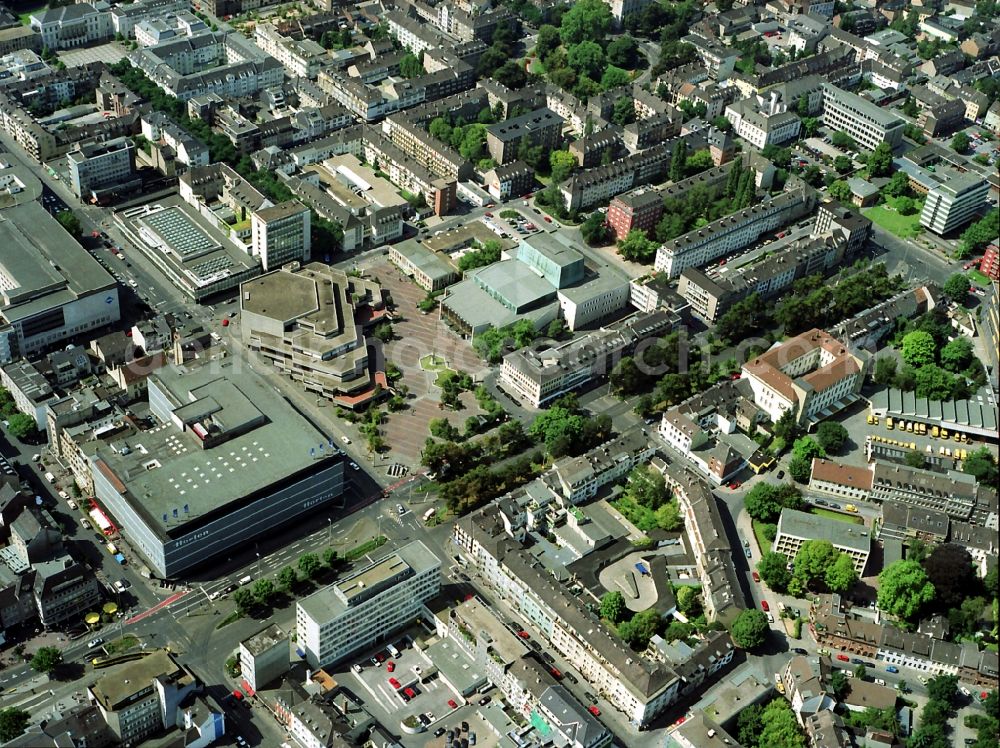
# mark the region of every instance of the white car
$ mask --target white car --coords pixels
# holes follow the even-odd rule
[[[341,436],[340,438],[342,442],[343,443],[348,445],[351,444],[351,440],[346,436]]]
[[[358,464],[353,461],[349,463],[351,468],[352,469],[356,471],[360,470],[360,468]]]
[[[97,647],[104,643],[102,638],[96,638],[92,640],[87,643],[88,649],[92,649]]]
[[[360,664],[356,663],[355,662],[352,666],[352,670],[356,673],[360,673],[362,672],[362,668]]]

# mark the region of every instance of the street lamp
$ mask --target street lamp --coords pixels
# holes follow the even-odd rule
[[[260,559],[261,557],[259,552],[256,553],[257,561],[257,576],[259,577],[261,573],[260,563]]]
[[[328,517],[328,541],[326,542],[330,543],[332,539],[332,518]]]

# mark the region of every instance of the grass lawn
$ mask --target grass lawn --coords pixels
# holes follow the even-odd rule
[[[421,358],[419,361],[421,369],[428,371],[441,371],[447,369],[447,360],[444,358],[435,354],[430,354]]]
[[[763,525],[764,524],[753,518],[752,523],[753,530],[757,541],[759,551],[762,553],[769,551],[771,548],[772,542],[766,539],[763,533]]]
[[[30,16],[34,13],[44,9],[46,6],[46,2],[42,2],[31,5],[32,6],[23,10],[22,12],[18,14],[19,19],[22,25],[26,26],[30,25]]]
[[[978,270],[974,269],[968,271],[968,276],[971,281],[980,286],[988,288],[991,284],[990,279]]]
[[[443,388],[444,382],[448,379],[457,375],[456,371],[449,368],[439,369],[435,381],[435,385],[440,388]]]
[[[115,640],[105,645],[105,648],[109,656],[121,654],[139,645],[139,639],[131,634]]]
[[[863,524],[862,518],[856,516],[848,515],[830,510],[816,507],[810,507],[809,513],[819,516],[844,522],[854,524]]]
[[[895,199],[890,197],[888,203],[863,210],[862,213],[871,220],[898,237],[905,239],[918,237],[922,230],[919,222],[923,201],[918,202],[916,212],[908,216],[899,215],[894,206]]]

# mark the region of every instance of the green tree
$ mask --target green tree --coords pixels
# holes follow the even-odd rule
[[[329,547],[324,550],[322,558],[324,565],[331,569],[337,566],[339,562],[339,556],[337,550],[331,547]]]
[[[811,587],[818,581],[825,581],[825,575],[828,569],[834,564],[840,552],[835,549],[830,541],[822,540],[808,540],[803,543],[795,557],[794,562],[793,578],[797,579],[803,587]]]
[[[849,157],[842,155],[837,155],[834,160],[834,167],[837,172],[841,174],[845,174],[853,169],[853,163]]]
[[[997,464],[990,452],[985,447],[981,447],[970,454],[963,462],[963,472],[973,475],[979,483],[989,486],[995,486],[998,481],[998,471]]]
[[[972,342],[964,336],[960,335],[947,343],[941,351],[940,357],[942,366],[947,370],[954,373],[964,372],[974,359]]]
[[[885,568],[878,576],[879,584],[877,600],[880,609],[904,621],[914,621],[922,608],[933,600],[935,591],[922,566],[914,560],[900,560]]]
[[[612,65],[606,65],[603,69],[604,71],[600,78],[600,88],[606,91],[628,85],[631,81],[631,75],[625,70],[619,67]]]
[[[604,214],[596,211],[589,215],[580,228],[583,239],[590,246],[602,246],[608,244],[613,237],[611,230],[606,223]]]
[[[805,748],[806,740],[787,701],[779,698],[772,701],[765,707],[761,715],[761,721],[762,727],[757,745],[765,747],[776,746],[783,748]]]
[[[748,609],[740,612],[734,621],[731,628],[731,635],[736,645],[744,649],[753,649],[764,643],[769,627],[767,619],[762,611],[754,609]]]
[[[254,596],[250,589],[246,587],[242,587],[233,592],[233,600],[240,615],[247,615],[252,608],[254,603]]]
[[[419,58],[412,53],[408,53],[400,59],[399,65],[400,75],[405,78],[415,78],[427,74]]]
[[[373,331],[374,337],[383,343],[388,343],[393,339],[394,335],[391,324],[387,322],[385,322],[376,326]]]
[[[43,646],[36,651],[29,663],[31,668],[37,672],[47,674],[51,674],[63,661],[63,656],[61,651],[58,647],[52,646]]]
[[[888,143],[884,142],[878,145],[870,155],[867,162],[867,169],[870,177],[882,177],[889,176],[892,171],[893,157],[892,147]]]
[[[764,707],[759,704],[749,704],[747,707],[739,711],[737,717],[737,740],[742,745],[751,748],[758,745],[757,742],[762,729],[762,722],[761,718]]]
[[[761,578],[767,586],[778,592],[784,592],[787,588],[788,584],[791,579],[791,573],[787,570],[788,558],[783,554],[771,551],[765,551],[758,563],[756,569]]]
[[[549,158],[551,170],[551,177],[554,182],[561,182],[568,178],[577,165],[576,158],[569,151],[555,150],[550,153]]]
[[[837,180],[830,184],[827,190],[830,197],[843,203],[850,203],[852,196],[852,192],[850,187],[846,181],[841,180]]]
[[[9,416],[8,421],[8,430],[11,435],[20,440],[35,435],[38,431],[35,419],[23,413],[16,413]]]
[[[811,437],[807,436],[795,440],[793,447],[793,456],[810,461],[814,458],[825,458],[827,455],[822,445]]]
[[[289,566],[284,566],[279,572],[277,576],[278,584],[279,588],[287,592],[293,588],[297,581],[297,575],[296,570]]]
[[[907,216],[915,214],[917,212],[918,204],[912,197],[902,196],[904,197],[897,198],[895,206],[897,211],[900,215]]]
[[[563,44],[567,46],[578,44],[585,41],[601,42],[612,25],[612,16],[609,6],[599,0],[581,0],[572,5],[568,11],[563,14],[560,23],[560,36]]]
[[[826,571],[824,577],[827,588],[832,592],[842,594],[848,592],[858,580],[858,576],[854,568],[853,559],[842,551],[835,561]]]
[[[493,77],[502,84],[513,90],[518,90],[524,87],[528,81],[528,77],[526,72],[522,63],[514,60],[509,60],[494,71]]]
[[[275,593],[275,588],[273,582],[269,579],[265,578],[256,580],[252,587],[252,593],[255,600],[262,605],[267,605]]]
[[[967,298],[970,282],[967,276],[963,273],[954,273],[948,279],[942,287],[951,300],[958,302],[962,302]]]
[[[638,44],[632,36],[628,35],[622,35],[612,40],[608,45],[606,49],[607,59],[610,64],[621,68],[634,69],[638,62],[640,53]]]
[[[958,676],[954,675],[939,675],[930,679],[926,685],[929,699],[942,702],[949,707],[954,707],[958,694]]]
[[[0,742],[6,743],[21,735],[27,727],[30,721],[30,714],[27,712],[16,707],[8,707],[0,710]]]
[[[816,440],[821,448],[827,453],[837,453],[842,449],[848,438],[848,433],[846,428],[841,423],[827,421],[820,424],[817,429],[816,436]]]
[[[956,380],[948,372],[934,364],[928,364],[915,371],[915,391],[917,396],[933,400],[945,400],[952,399],[956,385]]]
[[[896,171],[882,189],[883,195],[890,197],[899,197],[908,195],[910,191],[909,178],[905,171]]]
[[[841,670],[834,670],[831,674],[829,681],[830,687],[834,695],[838,701],[842,701],[848,694],[850,690],[850,682],[846,674]]]
[[[660,631],[664,623],[663,619],[655,609],[650,609],[634,615],[631,620],[619,624],[618,628],[619,636],[624,640],[636,651],[643,651],[648,645],[649,639]]]
[[[686,161],[688,147],[686,140],[678,140],[674,146],[672,151],[668,176],[670,180],[675,182],[680,181],[685,177],[685,173],[684,169]]]
[[[312,553],[305,553],[298,560],[298,569],[307,579],[313,577],[319,571],[321,564],[320,560],[316,554]]]
[[[791,444],[801,432],[801,428],[798,423],[796,414],[791,407],[783,412],[779,419],[775,422],[773,430],[775,437],[782,439],[787,444]]]
[[[539,27],[536,39],[535,54],[544,60],[549,54],[559,48],[561,44],[559,29],[550,24],[544,24]]]
[[[652,261],[658,248],[658,244],[648,239],[644,231],[640,229],[632,229],[624,239],[618,242],[618,253],[625,259],[637,262],[648,263]]]
[[[587,40],[568,47],[567,52],[567,65],[579,76],[586,76],[594,80],[600,78],[606,64],[603,50],[600,45],[595,42]]]
[[[954,135],[949,146],[958,153],[965,153],[969,147],[969,138],[965,133],[960,131]]]
[[[620,591],[615,590],[607,592],[601,597],[600,608],[601,617],[614,624],[618,623],[623,619],[627,612],[624,597]]]
[[[634,104],[634,100],[629,96],[621,96],[614,103],[612,111],[612,122],[623,126],[636,122],[636,114]]]
[[[835,147],[846,150],[851,150],[856,148],[856,143],[853,138],[843,131],[836,131],[831,136],[831,142]]]
[[[82,228],[79,220],[73,211],[69,210],[59,212],[56,216],[56,219],[69,234],[75,238],[79,239],[82,234]]]
[[[688,617],[692,617],[700,613],[701,609],[701,603],[698,589],[692,586],[685,586],[678,589],[676,597],[678,609]]]
[[[707,170],[713,167],[714,165],[710,151],[706,149],[702,149],[690,154],[685,161],[685,175],[691,176]]]
[[[867,669],[864,664],[860,664],[855,667],[854,672],[854,677],[859,680],[865,680],[868,674]]]
[[[811,137],[815,136],[819,128],[819,120],[815,117],[804,117],[802,120],[802,129],[807,137]]]
[[[936,345],[934,338],[928,333],[921,330],[916,330],[906,334],[903,339],[901,353],[904,362],[915,367],[919,367],[934,363],[935,359]]]
[[[896,376],[897,364],[896,359],[888,356],[876,358],[873,376],[873,381],[877,384],[886,385],[892,383]]]
[[[790,476],[798,483],[807,483],[811,475],[811,460],[797,455],[791,458],[788,468]]]
[[[960,254],[964,257],[983,250],[993,240],[1000,235],[1000,208],[993,208],[985,217],[969,226],[961,236]]]

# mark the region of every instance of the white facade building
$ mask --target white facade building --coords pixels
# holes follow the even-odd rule
[[[270,207],[264,208],[253,213],[251,217],[252,243],[253,256],[258,257],[265,272],[279,269],[283,265],[292,261],[306,262],[309,258],[311,251],[311,214],[309,209],[295,199]]]
[[[938,185],[928,191],[920,219],[920,225],[938,235],[948,234],[970,222],[986,205],[990,190],[987,180],[975,172],[960,173],[949,169],[946,173],[942,174]]]
[[[370,645],[411,622],[420,615],[427,600],[438,594],[441,586],[440,560],[421,541],[413,541],[382,559],[298,602],[296,612],[297,644],[304,649],[309,665],[314,668],[323,667],[347,657],[359,649]]]
[[[871,151],[883,142],[887,142],[894,150],[902,141],[905,124],[901,119],[871,102],[829,83],[823,83],[823,123],[829,129],[842,131],[849,135],[864,149]]]

